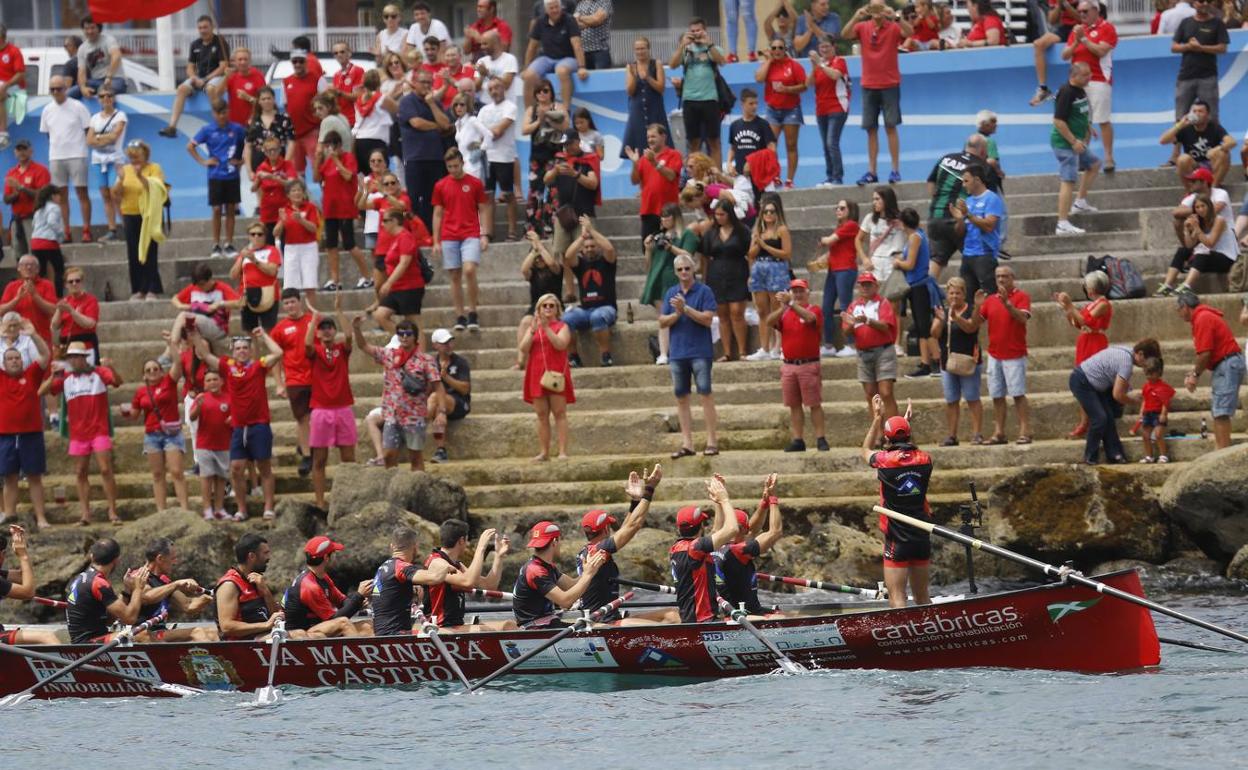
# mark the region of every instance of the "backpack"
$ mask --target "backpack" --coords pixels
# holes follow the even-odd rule
[[[1085,274],[1100,270],[1107,274],[1110,281],[1110,288],[1107,295],[1110,300],[1142,298],[1146,296],[1146,289],[1143,277],[1136,266],[1128,259],[1105,255],[1099,258],[1088,255]]]

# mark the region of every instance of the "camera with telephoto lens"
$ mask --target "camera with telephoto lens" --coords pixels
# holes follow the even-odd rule
[[[670,235],[666,231],[662,231],[653,235],[653,244],[656,249],[662,249],[666,250],[670,249],[672,242]]]

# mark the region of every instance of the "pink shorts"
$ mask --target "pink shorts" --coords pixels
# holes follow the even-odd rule
[[[349,406],[338,408],[314,408],[311,413],[309,446],[313,448],[344,447],[354,447],[358,440],[357,427],[353,409]]]
[[[70,439],[68,449],[68,455],[75,457],[86,457],[98,452],[103,452],[111,450],[114,446],[111,437],[105,435],[101,435],[88,440],[82,440]]]
[[[781,364],[781,382],[784,405],[788,407],[814,407],[822,405],[822,380],[820,362],[815,361],[799,365]]]

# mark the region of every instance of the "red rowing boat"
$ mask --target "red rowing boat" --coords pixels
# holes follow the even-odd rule
[[[1084,672],[1119,672],[1157,665],[1160,661],[1159,641],[1148,610],[1077,585],[1054,584],[966,598],[934,605],[758,621],[755,625],[792,659],[815,669],[873,668],[903,670],[970,667],[1032,668]],[[766,673],[777,668],[772,652],[740,626],[730,622],[598,628],[571,635],[517,668],[517,674],[599,673],[711,678]],[[364,638],[288,641],[279,647],[275,684],[305,687],[402,687],[455,679],[432,640],[414,635]],[[267,684],[270,644],[255,642],[141,644],[115,650],[94,661],[95,665],[156,681],[220,691],[252,691]],[[441,635],[467,677],[482,678],[550,638],[555,631],[537,630]],[[83,697],[174,696],[146,685],[80,669],[36,691],[39,698]],[[0,652],[0,695],[19,692],[60,668],[55,664]],[[1105,584],[1141,597],[1144,591],[1134,570],[1098,576]],[[69,660],[80,657],[96,648],[81,645],[36,648]]]

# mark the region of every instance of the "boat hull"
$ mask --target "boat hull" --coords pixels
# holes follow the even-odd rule
[[[755,624],[794,659],[815,669],[869,668],[903,670],[972,667],[1030,668],[1098,673],[1134,670],[1160,663],[1160,648],[1148,610],[1074,585],[1049,585],[918,607],[760,621]],[[570,636],[516,669],[523,674],[597,673],[708,678],[765,673],[776,668],[770,652],[738,625],[729,623],[599,628]],[[288,641],[280,649],[275,683],[303,687],[406,687],[456,678],[431,641],[416,635],[368,638]],[[221,642],[204,644],[145,644],[112,651],[94,664],[150,679],[220,691],[251,691],[266,684],[270,647],[261,642]],[[551,637],[555,631],[537,630],[473,634],[443,634],[444,641],[469,679],[481,678]],[[103,674],[79,671],[36,690],[36,698],[170,696],[165,692]],[[58,668],[14,654],[0,654],[0,695],[21,691]],[[1134,570],[1098,577],[1109,585],[1142,596],[1142,586]],[[72,660],[92,650],[92,646],[70,645],[37,649]]]

